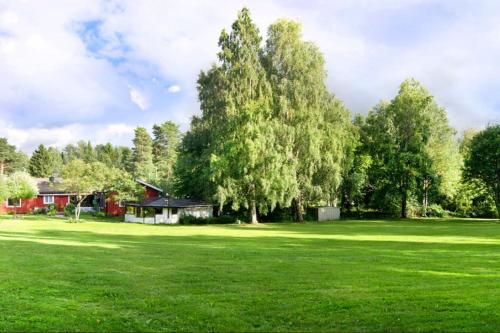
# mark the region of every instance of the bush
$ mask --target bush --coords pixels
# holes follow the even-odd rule
[[[64,211],[64,215],[68,217],[71,216],[73,216],[75,212],[75,205],[71,203],[69,203],[65,206]]]
[[[436,204],[430,204],[432,205],[428,206],[427,212],[427,216],[430,217],[437,217],[441,218],[450,216],[449,215],[449,212],[441,207],[440,205]]]
[[[105,218],[106,216],[107,215],[103,212],[97,212],[96,214],[95,212],[95,217],[98,218]]]
[[[179,223],[185,225],[195,225],[218,224],[231,224],[236,222],[236,218],[231,216],[226,216],[228,215],[223,216],[207,218],[201,218],[190,215],[182,215],[179,220]]]
[[[47,207],[46,215],[47,214],[49,216],[55,216],[57,212],[57,210],[55,204],[49,204]]]
[[[48,211],[47,212],[47,208],[36,208],[33,210],[33,214],[36,215],[46,215]]]
[[[208,224],[206,220],[208,220],[209,219],[200,218],[190,215],[181,215],[179,219],[179,223],[185,225],[207,224]]]

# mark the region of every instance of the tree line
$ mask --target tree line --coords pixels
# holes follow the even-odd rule
[[[218,61],[199,73],[197,85],[201,114],[192,118],[189,130],[182,134],[176,124],[169,122],[153,126],[152,137],[144,127],[136,128],[132,148],[83,142],[66,146],[62,151],[40,145],[30,158],[19,152],[4,139],[0,139],[0,171],[7,173],[25,168],[35,177],[46,177],[59,170],[67,170],[72,161],[81,161],[86,165],[97,163],[127,175],[124,179],[140,178],[160,186],[168,193],[182,197],[202,198],[218,204],[220,211],[247,211],[251,222],[256,223],[259,217],[279,210],[295,220],[302,221],[308,207],[318,205],[338,205],[347,214],[365,215],[371,213],[402,217],[453,214],[464,216],[497,216],[500,209],[500,125],[492,125],[480,133],[468,129],[459,140],[456,132],[449,124],[445,109],[437,104],[433,96],[416,79],[408,79],[401,83],[398,93],[392,100],[379,102],[364,116],[360,114],[353,115],[327,87],[324,56],[315,44],[302,38],[300,23],[283,19],[269,25],[265,42],[247,9],[242,9],[228,32],[224,30],[220,33]]]

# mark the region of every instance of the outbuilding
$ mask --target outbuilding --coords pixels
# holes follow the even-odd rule
[[[181,216],[188,215],[200,218],[210,218],[213,214],[213,206],[201,200],[193,199],[178,199],[169,196],[161,198],[148,198],[139,202],[128,202],[126,205],[125,222],[130,222],[152,224],[178,224]]]

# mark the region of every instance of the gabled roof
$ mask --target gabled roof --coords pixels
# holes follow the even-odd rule
[[[153,189],[159,192],[163,193],[163,190],[153,185],[148,183],[143,180],[139,179],[135,179],[136,181],[137,182],[142,185]]]
[[[61,183],[55,182],[55,183],[46,178],[38,178],[36,179],[39,195],[50,194],[48,195],[59,194],[69,194],[69,192],[64,190],[59,187]]]
[[[194,199],[178,199],[170,197],[164,198],[152,198],[146,199],[140,202],[128,202],[127,205],[139,207],[165,208],[176,208],[199,207],[211,207],[214,206],[202,200]]]

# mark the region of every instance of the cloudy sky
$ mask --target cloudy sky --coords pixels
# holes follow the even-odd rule
[[[199,112],[195,83],[198,73],[216,60],[217,42],[221,29],[229,28],[239,9],[247,5],[264,36],[268,25],[276,19],[284,17],[299,20],[303,25],[304,37],[318,44],[326,57],[329,88],[354,112],[365,112],[381,99],[390,99],[397,93],[398,85],[404,78],[412,76],[421,81],[448,111],[450,122],[458,130],[500,122],[500,1],[351,0],[347,1],[312,0],[264,1],[185,1],[112,1],[85,0],[47,1],[0,0],[0,135],[29,153],[38,142],[61,147],[81,139],[89,139],[96,143],[130,144],[134,127],[138,125],[149,127],[154,123],[172,119],[187,130],[191,115]]]

